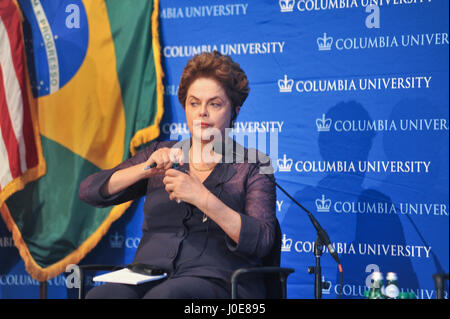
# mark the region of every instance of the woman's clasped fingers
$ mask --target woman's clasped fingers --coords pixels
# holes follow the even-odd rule
[[[175,196],[179,193],[176,191],[180,191],[180,187],[179,186],[181,182],[179,179],[180,175],[178,174],[184,174],[174,169],[168,169],[165,173],[165,177],[163,178],[163,182],[165,185],[165,190],[169,193],[169,197],[170,201],[175,199],[179,204],[181,202],[179,198]]]

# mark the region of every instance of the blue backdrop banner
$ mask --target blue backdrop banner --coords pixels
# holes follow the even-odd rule
[[[160,20],[165,92],[165,105],[161,140],[180,139],[189,136],[185,114],[177,98],[177,90],[182,70],[189,59],[200,52],[217,50],[232,57],[248,74],[251,92],[238,117],[233,132],[235,138],[270,155],[275,165],[277,182],[310,211],[327,231],[343,265],[344,280],[341,288],[337,265],[326,249],[322,259],[322,279],[330,284],[323,292],[323,298],[335,298],[342,288],[342,298],[364,298],[372,271],[397,272],[401,291],[413,291],[419,299],[435,299],[436,295],[432,274],[448,272],[449,264],[449,18],[449,2],[444,0],[213,0],[161,0]],[[283,233],[282,266],[295,268],[288,282],[288,298],[314,298],[314,278],[306,269],[315,263],[314,248],[316,233],[307,215],[282,192],[277,190],[277,214]],[[143,198],[134,204],[121,219],[114,223],[100,244],[82,262],[128,264],[135,254],[141,233]],[[39,285],[26,272],[5,225],[0,220],[0,298],[37,298]],[[49,280],[49,298],[74,298],[75,290],[67,287],[67,274]],[[252,145],[246,136],[257,134],[257,145]]]

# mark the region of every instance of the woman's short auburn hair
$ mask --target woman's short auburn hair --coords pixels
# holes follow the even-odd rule
[[[190,59],[184,69],[181,78],[178,90],[178,98],[183,107],[185,107],[187,92],[191,84],[198,78],[210,78],[216,80],[223,88],[227,96],[230,99],[232,108],[242,106],[249,93],[249,83],[245,72],[241,69],[239,64],[234,62],[229,56],[223,55],[217,51],[211,53],[207,52],[199,54]]]

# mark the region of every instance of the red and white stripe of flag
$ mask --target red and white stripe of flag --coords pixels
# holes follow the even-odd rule
[[[23,36],[21,28],[21,15],[12,0],[0,0],[0,7],[0,192],[12,181],[21,176],[29,169],[38,165],[38,157],[34,134],[27,88],[26,62]]]

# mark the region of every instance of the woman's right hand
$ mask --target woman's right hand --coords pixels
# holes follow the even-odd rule
[[[154,151],[148,159],[144,164],[144,168],[148,167],[153,164],[156,164],[156,167],[146,170],[148,173],[145,175],[150,176],[159,174],[163,174],[168,169],[172,168],[173,164],[176,163],[183,165],[184,159],[183,153],[181,148],[169,148],[165,147]]]
[[[142,179],[159,174],[164,174],[167,169],[171,168],[174,163],[178,161],[182,166],[184,162],[182,149],[178,148],[162,148],[153,152],[147,160],[146,162],[133,166],[128,167],[117,171],[111,176],[107,183],[103,186],[102,193],[108,196],[116,193],[128,187]],[[156,164],[156,167],[148,169],[144,169],[152,164]]]

